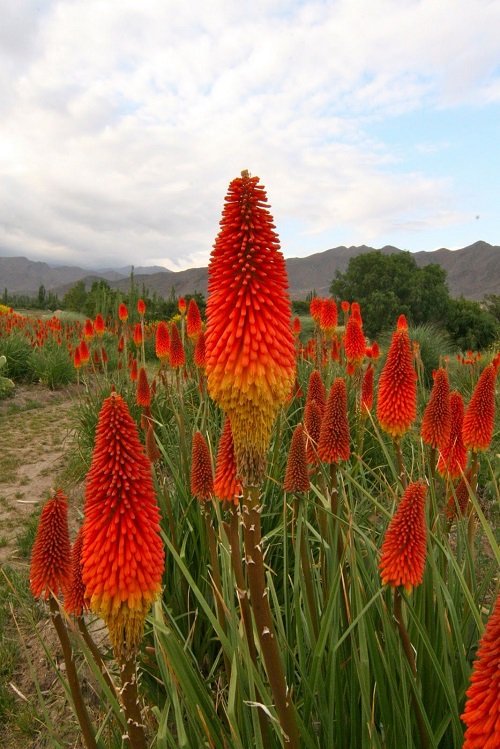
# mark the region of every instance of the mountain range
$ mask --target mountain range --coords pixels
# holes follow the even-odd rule
[[[47,291],[54,291],[60,298],[78,281],[83,280],[88,288],[94,280],[101,278],[107,281],[111,287],[125,291],[129,290],[131,266],[115,269],[101,269],[91,270],[73,266],[58,266],[32,261],[24,257],[0,257],[0,293],[6,287],[10,293],[35,295],[42,283]],[[466,298],[480,300],[487,294],[500,294],[500,247],[479,241],[471,245],[454,251],[444,248],[435,251],[411,253],[419,267],[434,263],[441,265],[446,270],[448,285],[451,296],[456,297],[462,295]],[[374,248],[363,245],[347,247],[341,246],[302,258],[290,258],[286,260],[289,282],[289,288],[292,299],[304,299],[314,289],[318,295],[327,295],[330,284],[337,271],[344,272],[351,258],[359,254],[374,251]],[[178,297],[197,291],[207,295],[207,267],[193,268],[176,272],[157,266],[134,267],[134,275],[136,283],[163,297],[168,297],[173,289]],[[385,254],[401,252],[397,247],[385,246],[379,250]]]

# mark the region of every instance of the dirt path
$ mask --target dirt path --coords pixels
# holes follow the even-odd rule
[[[0,402],[0,564],[6,562],[15,564],[18,556],[17,541],[25,523],[59,480],[66,463],[65,453],[70,439],[70,414],[75,395],[74,388],[53,392],[39,385],[17,386],[14,397]]]

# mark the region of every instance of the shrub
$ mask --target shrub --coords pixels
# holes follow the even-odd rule
[[[43,348],[34,350],[29,357],[29,364],[34,378],[53,390],[64,386],[75,381],[76,376],[72,361],[70,359],[67,350],[55,344],[47,344]]]

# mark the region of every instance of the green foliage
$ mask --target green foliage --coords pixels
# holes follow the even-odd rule
[[[300,300],[292,300],[292,312],[294,315],[305,316],[309,315],[309,308],[310,304],[308,301]]]
[[[401,314],[405,314],[411,323],[440,322],[445,319],[448,300],[448,290],[446,284],[446,272],[438,265],[432,264],[419,269],[411,253],[405,252],[383,255],[379,250],[351,258],[346,273],[337,272],[336,277],[331,284],[330,291],[339,300],[359,301],[363,312],[364,327],[368,336],[373,339],[382,331],[391,327],[395,319]]]
[[[67,309],[81,313],[85,313],[86,307],[87,294],[84,281],[80,280],[73,285],[64,296],[62,303],[65,309]]]
[[[29,365],[34,379],[40,382],[53,390],[57,389],[75,381],[76,376],[73,364],[65,347],[59,346],[56,343],[50,342],[45,344],[42,348],[37,348],[32,351],[29,358]]]
[[[432,324],[409,325],[409,334],[411,341],[415,341],[419,347],[419,354],[424,368],[425,382],[426,387],[432,388],[432,371],[442,366],[443,361],[443,357],[450,355],[453,350],[452,344],[446,331]],[[383,349],[387,349],[390,343],[396,320],[395,319],[392,331],[385,331],[380,338],[380,343]]]
[[[17,382],[30,382],[33,378],[32,370],[30,364],[31,346],[27,339],[19,334],[13,333],[2,338],[0,342],[1,353],[6,356],[6,366],[4,372],[6,376]]]
[[[446,328],[456,347],[462,350],[483,350],[500,338],[500,324],[490,312],[482,308],[479,303],[461,298],[449,300]]]
[[[8,378],[4,377],[0,374],[0,400],[4,399],[13,393],[15,386],[13,382]],[[2,355],[0,358],[0,371],[6,367],[6,357]]]
[[[500,294],[489,294],[484,297],[483,306],[490,315],[500,324]]]

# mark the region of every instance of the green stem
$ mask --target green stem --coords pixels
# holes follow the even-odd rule
[[[300,551],[301,563],[304,580],[304,584],[307,604],[312,623],[315,639],[317,639],[319,632],[319,628],[318,615],[314,593],[311,567],[309,553],[304,529],[305,525],[303,518],[303,505],[299,505],[300,518],[303,520],[300,524]]]
[[[398,471],[398,476],[402,486],[405,491],[407,487],[407,478],[403,460],[401,445],[401,437],[394,437],[393,442],[396,456]]]
[[[214,528],[211,521],[209,503],[203,502],[201,508],[204,519],[208,542],[210,562],[212,574],[212,581],[217,617],[221,629],[226,632],[226,619],[224,609],[222,593],[222,587],[217,550],[217,543]],[[227,655],[224,651],[223,656],[227,679],[227,683],[230,684],[231,672],[231,666]]]

